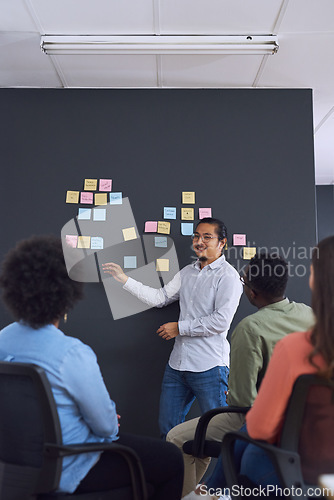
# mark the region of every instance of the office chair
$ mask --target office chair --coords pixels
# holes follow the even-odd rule
[[[98,443],[63,445],[60,425],[57,410],[49,382],[43,369],[33,364],[21,363],[0,362],[0,500],[58,500],[67,498],[75,500],[105,500],[109,499],[122,500],[146,500],[147,496],[146,485],[142,468],[137,454],[130,448],[115,443]],[[61,474],[63,457],[83,453],[106,450],[119,454],[128,464],[132,483],[130,487],[101,492],[74,494],[56,493]]]
[[[289,488],[290,495],[283,497],[293,499],[302,498],[311,498],[308,494],[308,488],[312,486],[317,487],[319,474],[334,473],[334,382],[315,375],[302,375],[296,380],[288,405],[279,444],[274,446],[262,441],[252,439],[246,433],[238,432],[227,433],[223,438],[222,447],[222,455],[223,467],[228,486],[231,490],[233,485],[255,486],[248,479],[238,474],[234,465],[233,454],[234,443],[237,438],[256,445],[265,450],[275,467],[282,488]]]
[[[241,413],[246,414],[250,407],[243,407],[226,406],[220,407],[208,411],[201,416],[198,422],[195,433],[194,439],[188,441],[183,444],[183,452],[199,458],[210,457],[217,458],[221,452],[221,441],[216,441],[206,440],[206,433],[209,422],[215,416],[222,413]]]

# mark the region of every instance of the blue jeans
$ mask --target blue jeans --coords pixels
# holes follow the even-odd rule
[[[160,399],[159,422],[161,437],[165,438],[170,429],[183,422],[193,403],[196,397],[202,413],[214,408],[221,406],[226,406],[226,397],[229,369],[225,366],[218,366],[206,371],[202,372],[182,371],[174,370],[167,363],[162,383],[162,390]]]
[[[280,485],[278,477],[276,473],[275,468],[265,451],[254,445],[244,441],[236,440],[234,447],[234,460],[239,473],[248,477],[253,483],[264,487],[269,485],[278,486]],[[221,489],[228,487],[222,465],[222,460],[220,455],[213,472],[206,482],[208,488]],[[239,431],[247,432],[246,424]]]

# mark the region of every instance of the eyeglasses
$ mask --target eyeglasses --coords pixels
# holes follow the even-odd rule
[[[207,243],[211,241],[210,240],[217,238],[218,238],[218,236],[206,235],[193,234],[191,237],[193,241],[197,241],[201,238],[203,242]]]

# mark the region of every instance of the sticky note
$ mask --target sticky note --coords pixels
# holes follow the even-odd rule
[[[156,262],[156,271],[169,271],[169,259],[157,259]]]
[[[79,208],[78,217],[79,220],[90,220],[91,218],[91,209],[83,208]]]
[[[96,191],[97,187],[97,179],[85,179],[84,184],[84,190],[87,191]]]
[[[233,234],[233,245],[236,246],[245,246],[246,244],[246,234]]]
[[[157,232],[160,233],[166,234],[170,234],[170,222],[162,221],[158,221],[158,225]]]
[[[107,193],[95,193],[95,205],[107,205]]]
[[[135,227],[132,227],[128,228],[122,229],[124,240],[126,241],[134,239],[138,238],[137,237]]]
[[[137,268],[137,257],[135,256],[124,256],[124,268]]]
[[[110,204],[122,204],[122,192],[113,192],[109,194],[110,200]]]
[[[194,227],[193,223],[181,223],[181,233],[182,235],[191,236],[193,233]]]
[[[182,203],[185,204],[195,204],[195,192],[182,192]]]
[[[157,221],[146,221],[145,224],[145,232],[157,232],[157,228],[158,224]]]
[[[181,208],[181,219],[184,220],[194,220],[194,209],[192,208]]]
[[[82,248],[89,249],[90,247],[90,236],[79,236],[78,239],[78,243],[77,248]]]
[[[254,257],[254,256],[256,253],[256,247],[244,247],[243,250],[243,259],[245,260],[249,260]]]
[[[91,249],[102,249],[104,248],[103,243],[103,239],[102,237],[98,237],[94,236],[96,237],[91,237]]]
[[[79,201],[79,191],[67,191],[66,198],[66,203],[78,203]]]
[[[155,247],[167,248],[167,237],[155,237]]]
[[[93,213],[93,220],[96,221],[105,221],[106,219],[106,209],[102,209],[94,208]]]
[[[66,243],[70,246],[74,248],[78,247],[77,246],[78,238],[78,236],[74,235],[66,235],[65,238]]]
[[[199,208],[199,219],[202,219],[208,217],[212,217],[212,209],[210,208]]]
[[[106,191],[110,192],[112,188],[112,180],[110,179],[100,179],[99,184],[99,190],[102,191]]]
[[[80,203],[85,204],[93,204],[93,193],[91,192],[81,192],[80,201]]]
[[[164,219],[176,219],[176,207],[164,207]]]

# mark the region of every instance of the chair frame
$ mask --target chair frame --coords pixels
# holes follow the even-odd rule
[[[188,441],[183,444],[183,450],[186,454],[190,454],[195,457],[200,458],[204,458],[209,456],[218,457],[221,450],[221,441],[206,440],[206,434],[209,423],[213,417],[219,414],[226,413],[237,413],[246,414],[251,407],[247,407],[226,406],[220,407],[208,411],[201,416],[198,422],[193,440]]]
[[[234,463],[233,454],[234,444],[236,440],[242,440],[255,445],[267,452],[274,466],[282,487],[290,489],[290,495],[284,498],[296,499],[303,497],[308,499],[307,491],[310,486],[305,483],[302,473],[300,456],[298,452],[300,433],[303,421],[304,409],[307,401],[308,391],[312,385],[319,385],[327,387],[334,390],[334,381],[326,379],[317,375],[309,374],[299,376],[294,385],[289,401],[283,426],[279,446],[272,445],[264,441],[252,439],[247,433],[241,432],[230,432],[225,435],[222,441],[222,457],[223,467],[228,486],[231,492],[234,485],[240,484],[239,477]],[[298,495],[296,491],[298,487]]]
[[[147,489],[143,470],[138,455],[130,448],[116,443],[118,442],[106,443],[71,444],[62,445],[62,434],[56,406],[50,384],[43,369],[37,365],[26,363],[2,362],[0,364],[0,375],[16,375],[30,378],[38,395],[42,414],[44,438],[43,453],[43,462],[40,469],[36,469],[36,473],[32,480],[34,484],[33,489],[27,493],[27,499],[31,500],[38,499],[41,493],[44,499],[58,488],[62,469],[62,457],[90,452],[107,451],[119,454],[126,462],[129,468],[131,479],[132,491],[134,500],[147,500]],[[0,459],[0,483],[5,479],[7,469],[11,475],[20,469],[20,465],[3,463]],[[79,494],[75,492],[64,496],[74,499],[95,498],[108,498],[101,492],[87,494]],[[52,498],[64,498],[62,494],[56,495]],[[22,472],[29,469],[25,466],[21,466]],[[24,500],[22,496],[15,497],[15,492],[12,497]],[[110,490],[108,497],[112,498],[112,490]]]

